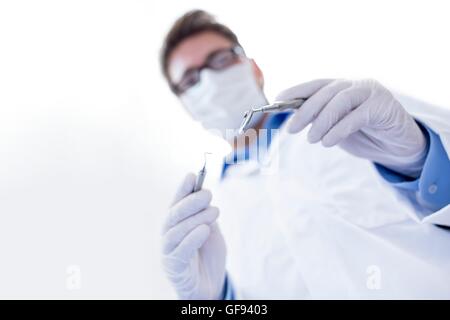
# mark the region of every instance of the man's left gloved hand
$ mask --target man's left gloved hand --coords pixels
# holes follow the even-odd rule
[[[322,142],[325,147],[329,147],[339,144],[343,149],[356,156],[368,159],[383,165],[395,171],[415,178],[420,174],[427,151],[427,140],[423,132],[415,121],[387,89],[374,80],[364,80],[356,81],[321,79],[298,85],[286,90],[279,94],[276,100],[287,100],[297,98],[307,98],[306,102],[295,113],[290,120],[288,127],[289,133],[296,133],[302,130],[311,122],[312,126],[308,134],[308,140],[312,143]]]

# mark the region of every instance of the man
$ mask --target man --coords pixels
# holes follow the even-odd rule
[[[234,135],[246,109],[268,103],[262,90],[264,82],[263,74],[255,61],[246,57],[236,35],[206,12],[197,10],[185,14],[174,24],[164,43],[161,63],[165,78],[188,112],[207,129],[215,129],[233,144],[233,153],[224,164],[222,184],[213,192],[222,212],[220,226],[225,231],[223,238],[218,221],[219,209],[210,205],[213,194],[207,190],[193,191],[196,176],[189,174],[176,194],[164,227],[163,261],[166,272],[181,299],[278,298],[450,298],[450,234],[443,226],[450,226],[450,164],[447,151],[450,147],[450,116],[442,110],[402,97],[397,97],[375,81],[316,80],[291,88],[280,94],[277,100],[306,99],[304,105],[290,117],[288,113],[255,117],[249,127],[258,135],[250,135],[251,139]],[[269,148],[265,148],[258,139],[271,129],[279,130],[275,137],[268,136]],[[259,156],[262,152],[269,163],[264,165],[275,170],[273,174],[264,174]],[[393,188],[402,194],[407,203],[397,198]],[[304,130],[310,123],[311,127],[306,137]]]

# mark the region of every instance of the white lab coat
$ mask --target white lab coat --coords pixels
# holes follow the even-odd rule
[[[277,299],[326,298],[358,299],[433,298],[450,298],[450,231],[436,226],[430,223],[450,224],[450,205],[423,219],[414,210],[410,204],[403,201],[392,188],[384,182],[369,161],[354,157],[337,147],[327,149],[318,144],[309,144],[306,140],[306,134],[288,135],[283,128],[273,142],[264,165],[253,162],[248,162],[230,167],[226,177],[213,191],[215,204],[221,209],[220,223],[227,245],[227,267],[237,298],[249,299],[268,298]],[[404,97],[398,97],[404,106],[418,119],[438,133],[448,154],[450,148],[450,117],[448,112]]]

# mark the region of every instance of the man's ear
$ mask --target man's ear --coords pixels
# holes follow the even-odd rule
[[[259,86],[262,88],[264,87],[264,76],[262,71],[257,64],[254,59],[250,59],[252,66],[253,72],[256,80]]]

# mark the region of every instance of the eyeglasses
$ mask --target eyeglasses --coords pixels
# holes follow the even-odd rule
[[[175,94],[179,95],[185,92],[189,89],[197,84],[200,80],[200,74],[203,69],[222,70],[236,63],[239,59],[241,57],[245,56],[244,50],[239,46],[235,46],[230,48],[218,50],[211,53],[207,58],[204,64],[198,67],[188,69],[183,75],[181,79],[178,84],[170,84],[172,90]]]

